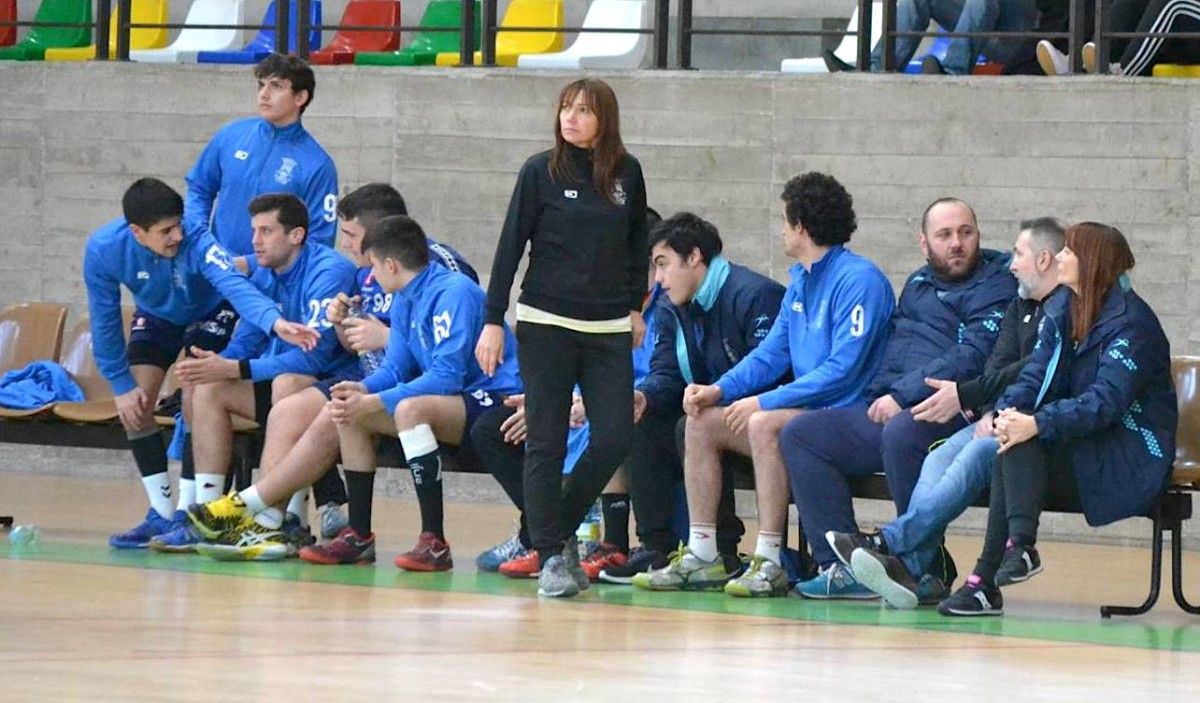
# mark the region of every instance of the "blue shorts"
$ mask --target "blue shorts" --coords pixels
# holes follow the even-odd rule
[[[469,452],[469,456],[473,456],[474,452],[470,439],[471,435],[470,431],[473,425],[483,413],[503,403],[505,396],[495,395],[483,390],[465,391],[459,394],[464,403],[465,413],[465,420],[463,434],[456,446],[460,452],[465,451]],[[393,443],[402,456],[403,452],[397,436],[389,435],[383,441]]]
[[[139,308],[135,308],[126,351],[129,365],[151,365],[166,370],[176,361],[181,350],[193,346],[210,351],[219,352],[227,346],[238,319],[237,313],[227,301],[222,301],[219,305],[199,320],[188,325],[178,325],[149,314]]]
[[[331,387],[345,381],[362,381],[361,373],[356,372],[351,372],[343,373],[319,380],[315,383],[313,387],[320,391],[328,401],[332,399],[331,392]]]

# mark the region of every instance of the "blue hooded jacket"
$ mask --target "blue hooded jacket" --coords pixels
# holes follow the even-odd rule
[[[138,242],[124,217],[106,224],[92,234],[85,247],[84,272],[93,340],[93,353],[99,372],[106,378],[117,396],[130,391],[137,385],[129,369],[120,303],[120,285],[129,289],[137,305],[145,312],[179,326],[189,325],[210,312],[224,299],[228,299],[246,322],[241,327],[254,330],[265,338],[281,315],[273,300],[266,297],[232,265],[229,253],[202,227],[186,227],[178,253],[170,258],[160,256]]]
[[[357,367],[357,359],[343,349],[330,322],[325,317],[326,306],[340,292],[350,293],[354,288],[357,269],[351,261],[329,247],[306,241],[292,266],[284,273],[277,273],[271,268],[260,266],[251,274],[250,281],[281,307],[285,318],[302,322],[320,333],[320,339],[315,349],[310,352],[291,346],[276,338],[269,338],[251,326],[239,324],[228,346],[221,353],[222,357],[239,360],[249,359],[251,381],[268,380],[285,373],[295,373],[321,378],[350,373]]]
[[[1061,289],[1047,301],[1036,347],[1017,381],[1007,388],[994,407],[1033,411],[1040,441],[1068,443],[1084,515],[1090,525],[1104,525],[1123,518],[1149,514],[1165,487],[1174,463],[1178,409],[1172,376],[1169,343],[1156,315],[1137,294],[1118,285],[1109,290],[1099,316],[1080,343],[1072,349],[1070,309],[1071,290]]]
[[[878,369],[890,329],[890,321],[895,301],[890,283],[874,263],[840,246],[833,246],[808,271],[800,263],[790,267],[791,280],[774,323],[764,342],[715,383],[722,389],[722,405],[770,388],[758,396],[762,409],[843,407],[864,403],[864,391]],[[775,388],[774,381],[790,371],[794,379]]]
[[[635,386],[647,397],[647,412],[666,413],[680,412],[683,390],[688,383],[710,384],[740,361],[765,339],[778,313],[785,289],[776,281],[718,256],[714,257],[693,301],[682,307],[675,306],[667,295],[661,295],[655,309],[656,338],[648,375]],[[782,372],[772,380],[777,384],[781,379]]]
[[[299,122],[278,129],[261,117],[251,117],[232,122],[220,129],[202,151],[186,178],[187,190],[184,221],[192,226],[211,227],[214,236],[235,256],[253,256],[248,205],[259,194],[283,192],[293,194],[306,204],[309,214],[308,240],[331,247],[336,236],[337,174],[333,160]]]
[[[901,293],[898,306],[892,320],[892,333],[885,350],[883,364],[868,388],[868,399],[874,399],[890,393],[901,408],[908,408],[927,398],[933,391],[924,381],[926,377],[960,382],[972,379],[980,375],[996,341],[1006,306],[1016,294],[1016,280],[1008,270],[1010,255],[994,250],[982,250],[976,270],[968,279],[957,282],[945,282],[936,276],[929,265],[923,266],[908,278]]]
[[[507,395],[522,392],[516,357],[516,339],[505,324],[505,356],[492,378],[484,374],[474,356],[475,345],[484,324],[486,294],[478,285],[465,276],[435,265],[428,265],[404,288],[394,293],[389,338],[384,366],[362,381],[369,393],[378,394],[389,416],[394,413],[397,405],[406,398],[434,395],[447,395],[478,391]]]

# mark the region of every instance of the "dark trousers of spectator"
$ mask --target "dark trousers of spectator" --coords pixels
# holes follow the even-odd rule
[[[1200,0],[1114,0],[1106,8],[1107,18],[1106,25],[1110,31],[1168,32],[1200,32]],[[1114,39],[1111,44],[1111,60],[1118,61],[1126,75],[1151,75],[1153,66],[1158,63],[1200,63],[1200,40],[1149,38],[1144,39]]]
[[[515,408],[500,405],[481,414],[470,429],[471,442],[481,462],[497,481],[520,513],[518,535],[521,542],[527,549],[531,544],[524,509],[524,475],[525,447],[524,442],[513,444],[505,441],[500,426],[516,412]]]
[[[313,504],[318,507],[331,503],[341,505],[346,504],[348,500],[344,482],[335,463],[322,477],[312,484]]]
[[[1068,446],[1046,445],[1034,439],[1012,447],[1002,454],[998,454],[992,477],[986,533],[982,552],[973,572],[988,583],[993,583],[1009,541],[1015,545],[1028,547],[1035,544],[1043,501],[1049,498],[1061,503],[1067,508],[1078,509],[1078,490]]]
[[[1067,32],[1069,28],[1069,0],[1038,0],[1038,21],[1032,31],[1051,32]],[[1039,40],[1035,38],[1022,40],[1005,65],[1004,75],[1044,75],[1037,60],[1036,47]],[[1090,39],[1094,33],[1095,19],[1095,0],[1086,0],[1082,19],[1085,41]],[[1064,38],[1051,40],[1055,47],[1064,54],[1069,52],[1068,40]]]
[[[899,515],[905,513],[930,444],[954,433],[966,425],[960,417],[942,425],[915,421],[910,411],[904,409],[883,426],[871,421],[863,407],[829,409],[801,414],[787,424],[781,432],[780,444],[790,479],[793,498],[814,559],[822,569],[838,561],[824,536],[827,531],[854,532],[858,529],[853,512],[852,493],[847,477],[871,475],[883,471]]]
[[[676,497],[679,484],[683,479],[683,442],[686,419],[682,412],[657,414],[647,412],[634,428],[631,446],[625,465],[629,478],[630,496],[637,527],[637,535],[642,546],[666,554],[674,550],[682,537],[671,528],[677,507]],[[717,547],[721,555],[736,556],[738,544],[744,532],[744,525],[735,514],[733,472],[735,461],[722,460],[723,485],[717,516]]]
[[[518,359],[525,387],[527,434],[524,474],[524,502],[530,537],[541,563],[562,551],[567,534],[572,534],[628,453],[633,426],[633,377],[630,333],[587,334],[555,326],[521,322],[517,323]],[[562,477],[574,384],[578,383],[591,427],[590,442],[565,484]]]

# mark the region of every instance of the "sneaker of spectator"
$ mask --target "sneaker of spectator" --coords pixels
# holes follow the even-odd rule
[[[660,569],[666,567],[669,562],[668,556],[656,550],[643,547],[637,547],[631,552],[623,565],[606,567],[599,574],[599,580],[609,583],[628,585],[632,583],[633,578],[638,574],[647,572],[653,569]]]
[[[858,582],[850,568],[839,562],[823,570],[814,578],[797,584],[794,590],[801,596],[812,599],[825,600],[872,600],[880,597]]]
[[[615,568],[625,565],[629,559],[627,553],[614,545],[599,541],[581,562],[581,566],[591,581],[599,580],[601,572],[609,568]]]
[[[994,585],[985,583],[977,576],[972,574],[963,585],[948,598],[938,605],[937,610],[940,614],[948,616],[995,616],[1003,614],[1003,600],[1000,590]]]
[[[537,550],[529,549],[522,554],[514,557],[500,565],[497,570],[500,574],[510,578],[539,578],[538,554]]]
[[[318,510],[320,529],[320,534],[323,539],[332,539],[338,536],[349,523],[341,504],[330,502],[321,506]]]
[[[1036,46],[1036,52],[1038,63],[1045,75],[1050,76],[1064,75],[1070,72],[1068,56],[1060,51],[1049,40],[1040,40]]]
[[[509,539],[486,550],[477,556],[475,563],[478,570],[488,572],[498,572],[501,565],[509,561],[526,555],[529,551],[527,547],[521,543],[518,535],[514,534]]]
[[[408,571],[430,572],[441,571],[447,571],[453,568],[453,560],[449,544],[443,539],[431,532],[422,532],[419,537],[417,543],[411,550],[396,557],[394,563],[398,568]]]
[[[997,587],[1001,587],[1024,582],[1043,571],[1043,567],[1036,547],[1030,546],[1026,547],[1010,544],[1007,548],[1000,566],[996,573],[995,579]]]

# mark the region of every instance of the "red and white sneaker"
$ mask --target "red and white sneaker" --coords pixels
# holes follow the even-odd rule
[[[373,533],[361,538],[352,527],[347,526],[341,529],[337,536],[327,544],[307,546],[299,550],[299,558],[307,562],[326,565],[349,564],[373,564],[375,560],[375,537]]]
[[[498,571],[503,575],[510,578],[537,578],[539,574],[538,554],[536,550],[531,549],[523,554],[500,565]]]
[[[595,548],[579,563],[591,582],[597,582],[601,571],[618,567],[625,565],[629,559],[627,553],[614,545],[600,541]]]
[[[394,562],[397,567],[403,570],[425,572],[447,571],[453,568],[453,561],[449,544],[443,539],[431,532],[422,532],[419,537],[416,545],[408,552],[398,555]]]

